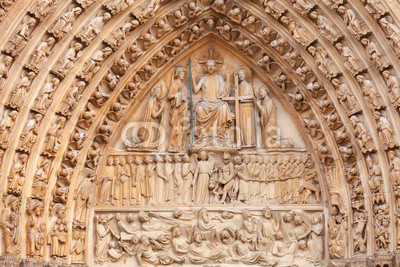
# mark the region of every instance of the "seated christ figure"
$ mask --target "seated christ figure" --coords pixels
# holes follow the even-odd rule
[[[197,120],[200,127],[200,137],[204,137],[208,135],[210,130],[213,130],[213,136],[216,130],[217,135],[227,138],[228,128],[232,120],[229,105],[221,98],[229,95],[229,86],[226,86],[226,82],[224,77],[216,73],[217,67],[215,60],[207,60],[205,64],[206,74],[200,78],[197,84],[193,75],[192,79],[194,85],[195,83],[194,92],[196,95],[201,89],[202,93],[202,97],[196,108]]]

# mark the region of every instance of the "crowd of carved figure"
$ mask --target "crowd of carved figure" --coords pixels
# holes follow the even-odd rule
[[[201,150],[198,155],[194,154],[192,156],[175,154],[160,155],[136,155],[108,156],[106,165],[100,175],[97,188],[97,205],[122,205],[151,204],[210,203],[320,203],[320,190],[317,173],[313,162],[307,154],[270,156],[253,154],[247,154],[232,156],[226,151],[222,156],[222,163],[218,162],[216,158],[209,159],[211,153]]]
[[[305,214],[294,211],[282,212],[274,212],[267,207],[258,215],[254,215],[251,210],[210,212],[203,208],[195,211],[186,211],[178,209],[172,212],[172,215],[159,212],[143,211],[136,213],[102,213],[96,215],[95,246],[95,261],[100,264],[111,262],[119,262],[128,258],[134,258],[139,265],[146,264],[159,265],[184,264],[228,263],[257,264],[264,266],[275,266],[278,262],[286,260],[291,263],[295,262],[293,255],[302,255],[304,259],[303,263],[320,265],[324,249],[323,238],[324,234],[323,217],[320,213]]]

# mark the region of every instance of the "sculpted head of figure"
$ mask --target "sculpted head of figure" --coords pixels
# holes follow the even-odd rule
[[[154,162],[153,161],[153,157],[151,156],[146,156],[146,158],[145,159],[147,164]]]
[[[139,241],[140,240],[138,236],[134,234],[133,235],[131,239],[132,244],[137,244]]]
[[[188,156],[190,155],[185,154],[183,157],[183,161],[186,163],[190,163],[191,161],[190,157]]]
[[[231,159],[231,156],[229,152],[225,152],[223,155],[223,159],[225,164],[229,163]]]
[[[315,214],[312,218],[312,224],[315,224],[313,225],[321,223],[321,216],[319,214]]]
[[[299,241],[298,245],[300,249],[301,250],[306,251],[307,249],[307,244],[305,240],[303,239]]]
[[[32,213],[39,217],[40,216],[42,216],[43,210],[43,202],[41,201],[37,201],[32,208]]]
[[[163,162],[163,158],[161,156],[157,155],[156,157],[156,161],[159,163],[162,163]]]
[[[386,79],[388,79],[391,75],[390,71],[386,70],[382,72],[383,77]]]
[[[207,210],[205,208],[201,208],[203,209],[200,209],[198,217],[198,219],[208,223],[210,221]]]
[[[238,72],[238,77],[240,81],[243,81],[247,79],[248,78],[248,74],[246,70],[244,69],[240,69]]]
[[[120,164],[120,158],[119,157],[115,157],[114,161],[114,165],[117,166]]]
[[[318,17],[318,13],[316,11],[312,11],[309,16],[313,19],[317,19]]]
[[[113,166],[113,157],[109,156],[107,159],[107,165],[111,166],[112,164]]]
[[[106,13],[103,15],[103,19],[106,21],[110,19],[112,17],[110,13],[106,12],[108,13]]]
[[[194,241],[197,243],[201,243],[204,238],[203,234],[199,232],[197,233],[196,233],[194,237]]]
[[[286,212],[283,216],[283,220],[286,222],[291,222],[293,221],[293,217],[294,217],[293,213],[289,212]]]
[[[24,154],[23,153],[20,157],[20,159],[22,163],[26,163],[28,159],[28,155]]]
[[[142,245],[150,245],[150,240],[148,236],[144,235],[142,237],[141,235],[140,241]]]
[[[242,212],[242,216],[244,220],[246,220],[252,218],[252,214],[251,214],[250,210],[246,209]]]
[[[63,204],[59,204],[61,205],[58,205],[55,207],[56,211],[56,213],[59,219],[65,219],[66,215],[66,209],[64,205]]]
[[[234,164],[236,165],[240,165],[241,163],[241,158],[238,154],[238,156],[235,156],[233,159]]]
[[[267,87],[263,86],[259,89],[259,93],[262,100],[263,99],[267,97],[269,92],[269,89]]]
[[[303,221],[302,217],[300,215],[296,215],[294,218],[294,221],[295,225],[301,225],[301,224]]]
[[[13,59],[12,57],[8,56],[6,56],[4,63],[6,66],[10,65]]]
[[[156,98],[160,100],[161,98],[162,100],[163,92],[161,84],[160,86],[157,86],[154,90],[154,94]]]
[[[135,163],[139,165],[141,165],[143,162],[141,157],[137,156],[135,159]]]
[[[174,161],[177,163],[182,161],[181,157],[177,154],[175,154],[174,157]]]
[[[270,219],[272,218],[272,210],[269,208],[267,207],[263,209],[263,214],[265,218]]]
[[[10,195],[7,196],[5,205],[9,207],[12,211],[16,212],[19,209],[20,201],[16,196],[10,194]]]
[[[199,153],[199,159],[203,161],[209,160],[208,159],[208,155],[207,151],[203,150],[202,149]]]
[[[206,65],[205,63],[206,70],[208,74],[214,74],[216,71],[217,66],[214,60],[207,60]]]
[[[139,215],[139,220],[142,222],[146,222],[150,221],[150,219],[147,213],[143,211],[140,211],[138,217]]]
[[[182,216],[182,212],[183,213],[181,209],[178,208],[174,210],[173,213],[174,217],[178,219]]]
[[[395,158],[396,154],[394,151],[389,151],[388,153],[389,159],[393,160]]]
[[[171,236],[166,234],[160,234],[157,239],[158,242],[162,244],[169,244],[171,239]]]
[[[178,67],[177,69],[176,67],[174,78],[177,79],[184,80],[185,78],[186,70],[184,68],[180,67]]]
[[[363,75],[357,75],[356,78],[357,81],[362,85],[365,79]]]
[[[278,231],[275,236],[277,240],[282,240],[283,238],[283,233],[280,231]]]
[[[115,215],[115,219],[118,221],[121,221],[122,217],[120,213],[116,213]]]
[[[243,155],[243,162],[246,164],[250,163],[250,156],[248,155]]]
[[[128,216],[126,217],[128,222],[130,223],[135,221],[135,218],[133,214],[128,214],[130,215],[126,215]]]
[[[166,155],[165,158],[166,162],[172,162],[172,157],[168,155]]]

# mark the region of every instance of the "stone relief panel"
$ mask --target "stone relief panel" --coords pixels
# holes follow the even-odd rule
[[[223,50],[210,44],[208,48],[202,49],[185,58],[169,71],[150,90],[149,94],[128,121],[114,150],[104,159],[102,168],[97,178],[96,205],[100,206],[119,205],[143,205],[166,204],[170,205],[188,203],[202,204],[227,203],[321,204],[321,191],[318,173],[313,160],[307,151],[301,136],[287,111],[271,93],[270,89],[244,64],[231,53],[220,54]],[[118,110],[107,115],[109,119],[118,115]],[[188,68],[184,68],[186,59],[190,64]]]
[[[159,82],[151,88],[149,96],[143,100],[138,112],[133,115],[123,132],[126,137],[116,145],[116,149],[135,151],[145,150],[150,151],[183,152],[190,147],[196,150],[200,148],[211,148],[219,150],[227,149],[231,151],[242,150],[246,151],[267,149],[290,150],[304,150],[305,145],[294,124],[289,123],[291,118],[279,101],[275,99],[270,90],[256,74],[239,59],[231,53],[220,54],[224,49],[209,43],[207,49],[197,51],[190,55],[191,65],[188,69],[189,56],[185,58],[161,78]],[[144,71],[143,78],[147,75]]]
[[[22,244],[22,255],[39,258],[66,259],[66,251],[70,252],[67,262],[84,263],[86,209],[91,205],[89,194],[97,180],[101,183],[95,192],[106,192],[106,200],[97,200],[100,206],[117,205],[190,204],[321,204],[319,175],[299,133],[278,99],[250,66],[242,66],[226,52],[222,55],[206,52],[193,58],[191,68],[187,65],[188,59],[178,63],[149,90],[139,82],[151,81],[161,66],[183,51],[192,40],[200,38],[205,26],[217,30],[223,38],[231,42],[246,55],[257,57],[259,66],[275,77],[275,82],[286,93],[298,112],[303,114],[306,130],[317,142],[316,150],[322,164],[329,166],[323,171],[330,196],[329,241],[329,256],[336,259],[377,250],[383,252],[399,245],[390,236],[394,215],[390,197],[393,193],[398,200],[396,186],[391,193],[383,158],[388,151],[391,175],[396,176],[397,141],[396,134],[397,122],[382,90],[382,84],[363,58],[362,52],[334,21],[322,2],[339,13],[349,31],[364,47],[373,67],[381,73],[390,92],[389,99],[398,109],[398,85],[396,71],[386,57],[394,56],[381,46],[381,39],[356,1],[325,0],[321,2],[292,0],[294,9],[312,20],[321,32],[332,44],[333,53],[318,39],[310,25],[299,22],[289,3],[274,0],[260,1],[260,7],[286,27],[293,39],[312,54],[318,67],[331,81],[336,88],[337,97],[351,120],[346,127],[336,103],[328,84],[321,85],[315,78],[312,69],[286,39],[264,25],[264,21],[243,7],[246,3],[218,0],[191,1],[156,20],[151,20],[159,8],[164,9],[160,1],[152,1],[129,14],[129,18],[102,42],[109,46],[95,48],[91,59],[82,64],[74,83],[68,85],[68,96],[55,111],[57,116],[43,133],[47,135],[37,158],[31,149],[38,138],[41,121],[53,101],[53,93],[64,89],[64,79],[78,63],[86,48],[112,23],[106,22],[132,5],[134,1],[112,0],[97,5],[100,9],[86,12],[94,0],[76,0],[59,20],[40,39],[35,26],[56,10],[58,0],[36,2],[18,27],[13,29],[0,61],[1,71],[0,90],[4,88],[12,64],[24,66],[20,79],[7,86],[11,94],[6,94],[0,132],[0,147],[10,153],[16,148],[16,154],[8,156],[10,172],[4,174],[10,188],[6,191],[13,196],[3,201],[2,226],[6,253],[19,254],[18,242]],[[133,42],[128,54],[113,59],[115,63],[103,81],[109,90],[93,93],[84,111],[80,109],[77,102],[109,56],[120,47],[130,31],[148,20],[155,22],[153,28]],[[184,38],[171,39],[139,72],[116,101],[112,93],[133,61],[159,46],[161,37],[199,16],[209,6],[217,13],[184,32]],[[152,92],[142,101],[137,113],[146,117],[133,114],[128,123],[137,122],[138,126],[117,144],[110,155],[101,156],[102,145],[109,141],[132,96],[142,89]],[[90,20],[75,37],[69,49],[51,68],[51,74],[42,85],[37,82],[53,52],[54,44],[70,31],[74,22],[83,10]],[[76,211],[73,223],[71,249],[66,249],[67,223],[62,207],[66,202],[73,169],[82,165],[94,171],[101,162],[108,162],[98,175],[80,176],[76,184],[76,196],[70,206]],[[239,35],[239,27],[244,27],[275,49],[293,69],[310,92],[305,92],[288,74],[275,72],[274,63],[263,50],[261,59],[257,42]],[[309,111],[316,105],[321,111],[327,127],[333,132],[347,170],[352,213],[343,208],[346,195],[335,172],[340,170],[331,167],[338,161],[328,135],[324,136],[324,122]],[[366,0],[361,3],[381,25],[392,45],[397,49],[399,30],[386,5],[378,1]],[[86,138],[92,139],[90,127],[100,109],[109,97],[114,101],[88,151],[86,161],[81,164],[78,155]],[[62,170],[56,170],[58,179],[55,186],[49,186],[54,203],[50,203],[50,212],[42,210],[49,179],[52,159],[62,158]],[[73,131],[66,153],[60,149],[65,134],[64,127],[77,106],[81,112],[79,128]],[[32,184],[32,192],[27,204],[23,204],[21,216],[29,219],[25,233],[19,236],[19,202],[26,191],[24,184]],[[155,201],[157,184],[153,181],[158,174],[170,197]],[[359,97],[347,75],[355,77],[371,113],[359,104]],[[354,162],[362,164],[356,143],[365,157],[368,174],[360,172]],[[0,1],[0,20],[15,1]],[[48,215],[58,223],[48,225],[48,237],[42,227]],[[38,97],[27,110],[24,100],[37,93]],[[12,136],[21,132],[15,122],[26,125],[18,139]],[[263,191],[271,189],[273,199],[263,198]],[[42,245],[51,237],[48,250]],[[341,69],[336,66],[339,57],[343,62]],[[308,99],[307,93],[316,98],[316,103]],[[208,190],[193,190],[196,186],[204,189],[208,184]],[[219,20],[225,14],[231,21]],[[367,242],[367,231],[374,239]],[[369,201],[373,208],[371,217],[365,210],[371,211]],[[260,260],[257,264],[275,264]],[[113,243],[114,252],[121,249]],[[272,126],[278,133],[267,131]],[[242,193],[256,188],[255,193]],[[31,46],[32,54],[24,53]],[[164,135],[165,142],[156,142]],[[17,140],[18,147],[14,146],[11,140]],[[349,143],[354,133],[355,143]],[[300,185],[300,192],[292,191]],[[393,186],[399,185],[393,177]],[[189,175],[185,183],[185,172]]]
[[[300,204],[321,204],[321,189],[319,185],[317,172],[313,161],[308,154],[302,153],[268,155],[264,154],[249,153],[234,155],[228,152],[218,153],[200,150],[200,152],[191,154],[170,153],[164,154],[131,153],[119,155],[109,155],[97,183],[97,200],[96,205],[101,206],[123,205],[124,206],[165,204],[169,205],[184,204],[236,204],[245,203]]]
[[[221,208],[202,208],[194,209],[182,208],[171,210],[164,210],[96,211],[93,221],[94,226],[89,238],[93,240],[90,247],[95,265],[117,266],[122,263],[130,265],[169,265],[180,264],[191,265],[214,264],[273,266],[313,266],[321,264],[325,248],[323,239],[325,234],[323,213],[317,210],[277,210],[268,208],[258,209],[253,208],[245,209],[227,209]]]

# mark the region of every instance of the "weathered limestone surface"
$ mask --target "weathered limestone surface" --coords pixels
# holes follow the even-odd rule
[[[1,0],[0,6],[0,183],[2,198],[0,209],[0,266],[87,266],[184,265],[335,266],[400,266],[400,157],[399,144],[400,122],[400,3],[396,0],[187,0]]]

